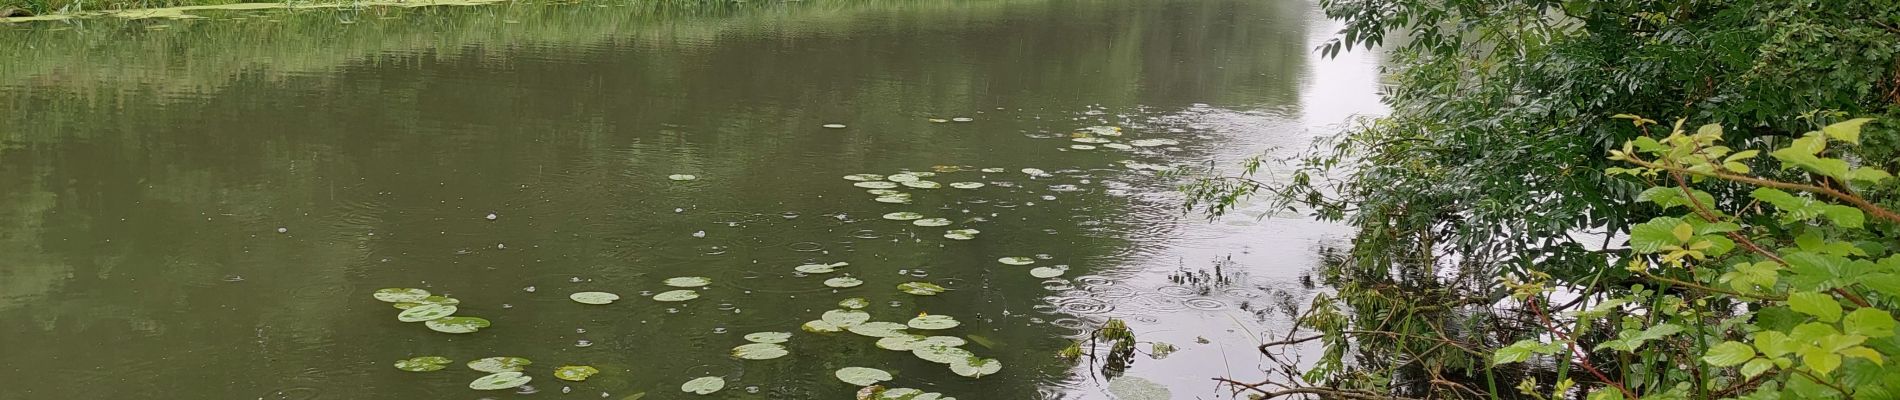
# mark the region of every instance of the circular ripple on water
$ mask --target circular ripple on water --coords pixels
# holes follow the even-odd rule
[[[1179,297],[1168,296],[1155,293],[1145,293],[1123,300],[1119,305],[1127,309],[1156,313],[1167,313],[1183,311],[1189,309]]]
[[[785,246],[793,251],[804,252],[811,252],[820,251],[824,249],[823,243],[808,241],[797,242],[786,244]]]
[[[1172,285],[1155,288],[1155,292],[1170,296],[1181,297],[1191,297],[1199,294],[1199,290],[1187,286]]]
[[[1059,278],[1052,278],[1041,282],[1044,289],[1052,291],[1068,291],[1076,288],[1067,281]]]
[[[1189,298],[1181,302],[1188,307],[1199,310],[1208,311],[1220,310],[1228,307],[1227,303],[1218,300],[1207,298]]]
[[[1133,314],[1123,317],[1127,320],[1132,321],[1142,324],[1147,324],[1151,325],[1160,323],[1160,319],[1154,316],[1145,314]]]
[[[1110,286],[1114,285],[1114,281],[1110,278],[1096,275],[1087,275],[1085,276],[1077,277],[1075,280],[1088,289],[1095,289],[1099,287]]]
[[[1265,293],[1251,288],[1232,287],[1222,290],[1222,294],[1232,297],[1252,299],[1265,296]]]
[[[884,236],[873,229],[861,229],[848,233],[847,236],[854,238],[870,240],[880,239]]]
[[[1076,330],[1081,330],[1088,324],[1084,321],[1076,318],[1057,318],[1047,322],[1054,326]]]
[[[1059,311],[1075,315],[1099,315],[1109,313],[1115,311],[1116,305],[1102,300],[1089,298],[1058,299],[1056,306]]]
[[[257,397],[258,399],[269,400],[305,400],[316,399],[322,394],[317,388],[309,387],[293,387],[273,390]]]
[[[1122,299],[1136,296],[1138,294],[1136,290],[1132,288],[1124,286],[1097,286],[1089,288],[1094,297],[1108,299]]]

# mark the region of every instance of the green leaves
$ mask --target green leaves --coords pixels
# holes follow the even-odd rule
[[[1842,321],[1843,331],[1848,334],[1865,336],[1871,338],[1877,338],[1893,336],[1896,325],[1894,318],[1886,311],[1873,308],[1861,308],[1847,314]]]
[[[1520,362],[1524,361],[1537,354],[1555,354],[1563,350],[1563,346],[1559,344],[1549,344],[1527,339],[1519,341],[1509,346],[1500,348],[1493,353],[1492,365],[1497,365]]]
[[[1665,323],[1656,325],[1640,331],[1632,329],[1623,330],[1617,339],[1609,340],[1598,345],[1597,349],[1614,349],[1633,353],[1647,341],[1658,340],[1683,331],[1683,326]]]
[[[1823,321],[1832,323],[1839,320],[1842,314],[1842,307],[1832,296],[1810,292],[1799,292],[1790,294],[1787,303],[1792,310],[1814,316]]]
[[[1666,217],[1658,217],[1647,222],[1639,224],[1631,228],[1629,242],[1632,250],[1641,253],[1655,253],[1661,251],[1664,247],[1680,244],[1682,240],[1676,235],[1677,227],[1685,225],[1680,218]]]
[[[1719,367],[1734,366],[1748,361],[1756,355],[1755,349],[1747,344],[1733,341],[1727,341],[1709,349],[1702,359],[1707,363]]]
[[[1872,118],[1857,118],[1825,126],[1821,131],[1829,137],[1849,143],[1858,144],[1862,125],[1873,120]]]

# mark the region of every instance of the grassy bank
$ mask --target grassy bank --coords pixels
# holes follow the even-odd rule
[[[0,12],[11,9],[22,11],[37,16],[93,11],[140,9],[188,6],[209,6],[233,4],[246,2],[241,0],[0,0]]]

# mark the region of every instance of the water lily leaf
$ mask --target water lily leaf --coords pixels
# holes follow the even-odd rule
[[[456,306],[435,304],[423,304],[405,310],[398,314],[398,320],[404,322],[420,322],[433,320],[447,317],[454,314],[458,310]]]
[[[903,174],[907,174],[919,177],[934,177],[938,175],[936,172],[928,171],[904,171]]]
[[[964,345],[968,342],[961,338],[952,336],[932,336],[924,339],[920,345],[927,346],[950,347],[959,347]]]
[[[899,194],[897,195],[885,195],[874,198],[874,201],[893,204],[907,204],[911,202],[912,197],[908,194]]]
[[[897,286],[898,290],[902,291],[909,294],[923,296],[929,296],[938,294],[948,290],[938,285],[926,282],[908,282]]]
[[[852,181],[874,181],[883,180],[886,176],[877,174],[859,173],[861,174],[853,174],[844,176],[844,179]]]
[[[1040,267],[1032,268],[1030,271],[1031,276],[1044,279],[1056,277],[1063,275],[1067,271],[1067,267],[1058,266],[1056,267]]]
[[[916,400],[925,394],[923,391],[911,388],[895,388],[880,392],[876,400]]]
[[[431,295],[427,290],[414,288],[386,288],[375,291],[372,295],[375,299],[386,302],[396,303],[405,302],[419,302]]]
[[[1000,263],[1008,265],[1018,265],[1016,266],[1033,264],[1035,260],[1029,257],[1003,257],[996,260]]]
[[[1077,137],[1070,140],[1080,143],[1095,144],[1107,143],[1112,142],[1107,139],[1095,137]]]
[[[654,295],[653,299],[657,301],[668,302],[675,302],[691,300],[700,297],[699,293],[693,290],[682,289],[664,292]]]
[[[428,321],[424,324],[430,329],[438,332],[458,334],[467,333],[472,333],[484,328],[491,326],[491,321],[477,317],[445,317]]]
[[[1049,175],[1046,171],[1040,169],[1034,168],[1024,168],[1020,170],[1020,171],[1026,174],[1034,176]]]
[[[897,190],[891,189],[868,189],[865,191],[869,194],[880,196],[899,195],[903,195],[908,197],[908,194]]]
[[[558,379],[577,382],[583,381],[599,372],[599,370],[590,366],[570,366],[558,367],[554,372],[554,376]]]
[[[910,173],[899,173],[887,176],[886,180],[899,183],[916,181],[921,179],[918,174]]]
[[[890,220],[914,220],[923,218],[923,215],[915,212],[893,212],[882,215],[882,218]]]
[[[980,231],[973,229],[957,229],[953,230],[948,230],[943,236],[946,238],[956,240],[973,240]]]
[[[1077,150],[1093,150],[1098,148],[1093,145],[1079,144],[1074,144],[1069,146],[1069,148]]]
[[[999,372],[1002,366],[1001,362],[997,360],[972,357],[959,362],[950,363],[950,367],[953,372],[959,375],[972,378],[978,378]]]
[[[967,360],[976,356],[973,353],[957,347],[943,346],[923,346],[912,351],[913,355],[924,360],[948,365]]]
[[[903,186],[920,189],[937,189],[942,187],[943,185],[937,182],[925,180],[918,180],[914,181],[901,182]]]
[[[842,129],[848,127],[843,124],[833,123],[828,124],[824,124],[820,127],[831,129]]]
[[[880,321],[876,322],[868,322],[847,327],[848,331],[861,335],[871,337],[893,337],[907,335],[904,331],[905,325],[892,322],[887,322]]]
[[[957,117],[950,119],[954,122],[970,122],[974,121],[974,119],[969,117]]]
[[[903,335],[899,336],[883,337],[877,340],[876,346],[887,350],[898,351],[911,351],[924,345],[926,337],[919,335]]]
[[[433,295],[414,302],[408,302],[392,303],[393,307],[404,310],[418,306],[428,304],[453,305],[457,305],[461,302],[457,299],[443,296]]]
[[[798,266],[794,268],[798,272],[810,274],[818,274],[834,272],[839,267],[848,266],[848,262],[836,262],[838,263],[822,264],[807,264]]]
[[[504,372],[499,372],[484,376],[473,381],[469,385],[469,389],[482,390],[498,390],[514,388],[527,384],[532,378],[524,375],[523,373],[514,371],[508,371]]]
[[[980,188],[986,186],[986,183],[976,182],[954,182],[947,185],[953,188],[964,189],[975,189]]]
[[[866,299],[862,298],[849,298],[839,302],[838,305],[848,309],[862,309],[869,306],[870,302]]]
[[[893,189],[899,186],[898,183],[886,181],[865,181],[863,182],[857,182],[852,185],[854,186],[869,189]]]
[[[952,223],[951,220],[944,218],[925,218],[923,219],[912,220],[912,224],[917,226],[928,227],[944,226]]]
[[[1151,147],[1164,146],[1179,145],[1178,141],[1171,139],[1138,139],[1128,143],[1136,147]]]
[[[765,360],[778,358],[790,354],[784,345],[773,343],[752,343],[735,347],[732,351],[732,355],[737,358],[749,360]]]
[[[722,378],[708,376],[694,379],[684,383],[681,387],[681,391],[703,395],[710,394],[723,389],[727,382]]]
[[[525,358],[517,357],[490,357],[470,361],[466,364],[469,368],[477,371],[493,373],[516,371],[522,371],[526,365],[532,365],[532,361]]]
[[[1171,394],[1165,386],[1141,378],[1129,376],[1123,376],[1110,381],[1107,390],[1119,400],[1167,400],[1172,399]]]
[[[1121,136],[1122,132],[1119,127],[1109,126],[1092,126],[1081,129],[1080,131],[1089,134],[1100,136]]]
[[[756,343],[783,343],[788,341],[792,334],[787,332],[756,332],[744,336],[744,339]]]
[[[879,369],[860,367],[847,367],[837,370],[834,374],[840,381],[857,386],[869,386],[881,382],[892,380],[894,376],[888,372]]]
[[[937,330],[953,328],[961,324],[952,317],[945,315],[919,315],[906,323],[911,328],[929,330]]]
[[[823,283],[827,286],[834,288],[846,288],[855,287],[863,284],[864,282],[858,278],[848,277],[839,277],[828,279]]]
[[[698,177],[694,175],[688,174],[675,174],[667,176],[669,179],[675,181],[690,181],[698,179]]]
[[[396,368],[404,371],[415,372],[424,372],[435,371],[443,369],[452,361],[447,358],[438,356],[423,356],[397,361],[394,365]]]
[[[997,168],[994,167],[990,168],[984,168],[980,169],[981,172],[990,173],[1000,173],[1008,171],[1004,168]]]
[[[813,320],[801,325],[801,330],[802,329],[808,332],[821,333],[831,333],[843,331],[843,328],[829,322],[821,320]]]
[[[928,121],[934,123],[943,123],[950,122],[948,119],[936,118],[929,118]]]
[[[1133,148],[1133,146],[1127,144],[1119,143],[1107,143],[1102,145],[1102,147],[1121,150],[1129,150]]]
[[[710,278],[693,276],[695,277],[680,277],[670,278],[664,281],[665,285],[674,287],[689,288],[701,287],[709,285],[712,281]]]
[[[620,296],[612,293],[602,292],[579,292],[569,295],[570,299],[578,303],[594,305],[602,305],[611,303],[620,299]]]
[[[864,311],[852,310],[831,310],[826,312],[821,316],[821,320],[837,327],[842,328],[846,328],[864,323],[870,320],[870,315]]]

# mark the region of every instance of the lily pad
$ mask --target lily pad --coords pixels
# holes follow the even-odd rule
[[[974,121],[974,119],[969,117],[956,117],[951,119],[951,121],[956,122],[970,122]]]
[[[1109,143],[1101,145],[1102,147],[1121,150],[1128,150],[1133,148],[1133,146],[1127,144],[1119,143]]]
[[[1077,150],[1094,150],[1098,148],[1093,145],[1079,144],[1074,144],[1069,146],[1069,148]]]
[[[527,384],[532,378],[524,375],[523,373],[514,371],[507,371],[505,372],[499,372],[478,378],[469,384],[469,389],[482,390],[498,390],[514,388]]]
[[[1128,376],[1111,379],[1106,390],[1120,400],[1165,400],[1172,399],[1170,391],[1164,386],[1138,377]]]
[[[877,174],[859,173],[861,174],[853,174],[844,176],[844,179],[852,181],[872,181],[883,180],[886,176]]]
[[[1037,278],[1042,278],[1046,279],[1060,276],[1067,272],[1067,267],[1056,266],[1058,267],[1038,267],[1030,269],[1030,275]]]
[[[923,296],[929,296],[938,294],[948,290],[938,285],[926,282],[908,282],[897,286],[898,290],[902,291],[909,294]]]
[[[917,226],[928,227],[945,226],[951,224],[951,220],[944,218],[925,218],[923,219],[912,220],[912,224]]]
[[[824,283],[826,286],[834,288],[846,288],[855,287],[863,284],[864,282],[859,279],[851,277],[837,277],[835,278],[827,279]]]
[[[973,229],[955,229],[955,230],[947,230],[943,237],[955,240],[973,240],[980,231]]]
[[[1111,142],[1110,140],[1102,138],[1092,137],[1077,137],[1070,140],[1080,143],[1096,144],[1107,143]]]
[[[1029,175],[1036,176],[1049,175],[1046,171],[1040,169],[1034,168],[1024,168],[1019,171]]]
[[[713,281],[709,278],[705,277],[678,277],[666,279],[663,283],[668,286],[684,288],[691,288],[707,286]]]
[[[826,312],[821,316],[821,320],[840,328],[846,328],[864,323],[870,320],[870,315],[864,311],[852,310],[831,310]]]
[[[911,328],[929,330],[939,330],[952,328],[961,325],[958,321],[952,317],[945,315],[921,315],[908,321],[906,325]]]
[[[908,194],[898,194],[896,195],[885,195],[874,198],[874,201],[893,204],[907,204],[912,201],[912,197]]]
[[[798,266],[793,269],[799,272],[809,274],[818,274],[834,272],[836,268],[850,265],[846,262],[836,262],[838,263],[822,264],[807,264]]]
[[[848,367],[837,370],[834,374],[840,381],[857,386],[868,386],[894,379],[894,376],[888,372],[879,369],[860,367]]]
[[[865,191],[869,194],[880,196],[902,195],[909,196],[903,192],[897,190],[891,189],[868,189]]]
[[[1000,263],[1008,265],[1029,265],[1035,262],[1034,258],[1026,257],[1003,257],[996,260]]]
[[[887,350],[898,351],[911,351],[923,346],[926,339],[926,337],[919,335],[903,335],[901,336],[884,337],[876,340],[876,346]]]
[[[450,316],[457,312],[458,308],[452,305],[428,304],[423,304],[405,310],[398,314],[398,320],[404,322],[420,322],[434,320]]]
[[[790,354],[784,345],[773,343],[752,343],[735,347],[732,351],[732,355],[737,358],[749,360],[765,360],[778,358]]]
[[[961,338],[953,336],[932,336],[923,339],[920,344],[925,346],[958,347],[967,344],[967,341]]]
[[[882,215],[882,218],[890,220],[901,220],[899,221],[914,220],[923,218],[922,214],[914,212],[893,212]]]
[[[454,298],[436,295],[432,295],[420,300],[413,302],[404,302],[391,304],[393,307],[404,310],[418,306],[428,304],[451,305],[458,305],[461,301]]]
[[[435,371],[443,369],[452,361],[448,358],[437,356],[423,356],[397,361],[394,365],[396,368],[404,371],[415,372],[424,372]]]
[[[922,189],[934,189],[941,188],[943,184],[933,181],[921,180],[914,181],[902,182],[901,185],[908,187]]]
[[[602,292],[579,292],[569,295],[570,299],[578,303],[594,305],[602,305],[611,303],[620,299],[620,296],[612,293]]]
[[[955,182],[948,184],[951,188],[965,189],[975,189],[980,188],[986,186],[986,183],[976,182]]]
[[[517,357],[490,357],[470,361],[466,364],[469,368],[477,371],[493,373],[516,371],[522,371],[526,365],[532,365],[532,361],[525,358]]]
[[[820,126],[829,129],[842,129],[848,127],[843,124],[831,123],[829,124],[825,124]]]
[[[744,336],[744,339],[756,343],[783,343],[788,341],[792,334],[788,332],[756,332]]]
[[[813,320],[801,325],[801,329],[808,332],[821,333],[831,333],[843,331],[843,328],[829,322],[821,320]]]
[[[372,295],[375,299],[386,302],[396,303],[407,302],[419,302],[431,295],[427,290],[414,288],[386,288],[375,291]]]
[[[852,185],[854,186],[869,189],[893,189],[899,187],[898,183],[886,181],[865,181],[863,182],[857,182]]]
[[[917,175],[913,173],[899,173],[886,176],[886,180],[893,182],[911,182],[920,180],[921,178]]]
[[[1121,136],[1122,134],[1120,127],[1108,126],[1092,126],[1090,127],[1082,128],[1080,131],[1099,136]]]
[[[723,389],[727,383],[723,378],[710,376],[693,379],[685,383],[681,387],[682,391],[695,394],[704,395],[713,393]]]
[[[472,333],[491,326],[491,321],[477,317],[465,317],[457,316],[455,317],[446,317],[424,322],[429,329],[439,332],[457,334]]]
[[[1131,141],[1129,144],[1136,147],[1155,147],[1162,146],[1179,145],[1178,141],[1171,139],[1158,139],[1140,139]]]
[[[972,357],[959,362],[950,363],[950,367],[953,372],[959,375],[972,378],[978,378],[999,372],[1003,364],[1000,361],[993,359],[976,358]]]
[[[700,297],[699,292],[692,290],[683,289],[664,292],[654,295],[653,299],[657,301],[668,302],[675,302],[691,300]]]
[[[866,299],[862,298],[849,298],[839,302],[838,305],[848,309],[862,309],[869,306],[870,302]]]
[[[690,181],[698,179],[698,177],[694,175],[688,174],[675,174],[667,176],[669,179],[675,181]]]
[[[892,388],[884,391],[880,393],[876,400],[915,400],[927,394],[921,390],[910,388]]]
[[[991,168],[984,168],[980,169],[981,172],[990,173],[1002,173],[1008,170],[1004,168],[999,168],[993,167]]]
[[[597,368],[589,366],[570,366],[559,367],[555,370],[553,375],[558,379],[577,382],[583,381],[599,372]]]
[[[908,335],[904,331],[905,325],[892,322],[876,321],[878,322],[867,322],[847,327],[850,332],[869,337],[894,337]]]
[[[976,356],[972,352],[956,347],[944,346],[924,346],[913,350],[912,353],[919,358],[929,361],[947,365],[965,361]]]

